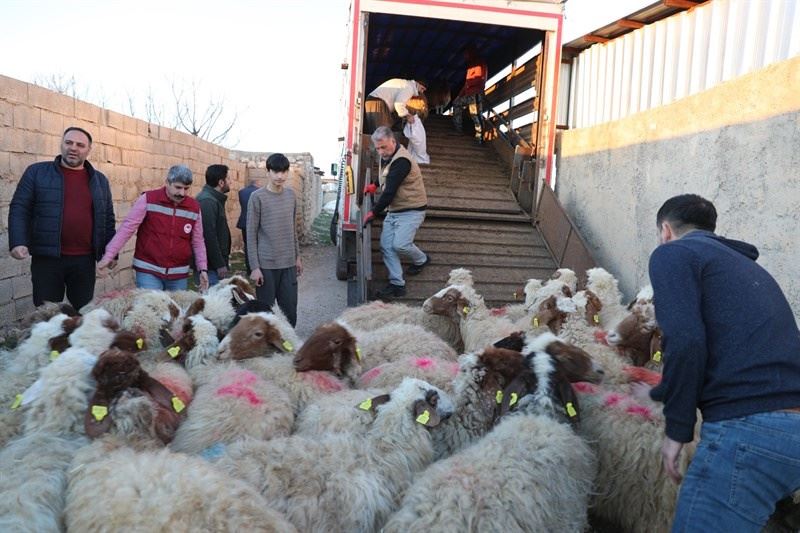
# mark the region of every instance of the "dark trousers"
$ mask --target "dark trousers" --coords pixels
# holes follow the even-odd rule
[[[297,271],[295,266],[283,269],[260,269],[265,280],[261,286],[256,288],[256,296],[258,300],[271,308],[276,301],[290,323],[294,328],[297,318],[297,308],[298,292]]]
[[[46,302],[61,302],[66,294],[68,301],[78,311],[93,299],[96,278],[94,257],[91,255],[65,256],[59,258],[38,256],[33,256],[31,262],[31,270],[33,289],[33,302],[36,307]]]
[[[246,270],[246,277],[250,278],[248,277],[251,271],[248,258],[247,237],[245,229],[241,229],[242,236],[243,240],[243,245],[244,255]]]

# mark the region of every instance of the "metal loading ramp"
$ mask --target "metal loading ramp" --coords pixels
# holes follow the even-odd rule
[[[454,131],[450,117],[431,116],[425,121],[428,149],[432,163],[421,167],[428,197],[428,208],[425,221],[418,232],[415,241],[422,250],[431,254],[432,261],[419,276],[406,276],[407,296],[396,301],[417,305],[444,286],[451,269],[462,267],[471,270],[476,282],[476,288],[490,307],[524,301],[522,289],[528,278],[547,279],[560,264],[553,256],[538,227],[534,225],[529,214],[522,209],[511,190],[510,171],[491,145],[477,145],[471,137]],[[372,223],[372,280],[369,287],[370,296],[388,282],[380,251],[381,222]],[[464,121],[465,129],[472,126],[470,122]]]

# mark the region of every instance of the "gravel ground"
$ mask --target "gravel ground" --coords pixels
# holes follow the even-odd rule
[[[336,280],[335,271],[337,248],[332,245],[315,244],[301,247],[301,256],[305,271],[298,281],[298,319],[296,327],[296,331],[300,338],[307,338],[319,324],[334,319],[346,308],[347,296],[347,282]]]

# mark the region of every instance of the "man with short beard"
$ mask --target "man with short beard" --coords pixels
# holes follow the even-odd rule
[[[203,225],[203,233],[208,262],[209,286],[213,286],[228,275],[231,244],[231,236],[225,212],[225,205],[227,198],[227,194],[230,190],[228,176],[228,166],[220,164],[215,164],[208,167],[205,174],[206,184],[196,198],[200,205]]]
[[[72,126],[65,130],[61,143],[61,154],[51,162],[41,162],[30,165],[24,172],[11,201],[8,219],[9,248],[11,256],[20,260],[31,257],[32,294],[34,305],[38,306],[47,301],[61,302],[65,296],[77,311],[93,298],[95,286],[95,262],[103,256],[107,245],[115,233],[115,217],[109,182],[106,176],[97,170],[86,160],[92,149],[92,137],[85,129]],[[116,264],[113,254],[109,259],[110,264]]]

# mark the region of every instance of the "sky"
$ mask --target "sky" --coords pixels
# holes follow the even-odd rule
[[[223,98],[228,116],[237,115],[234,133],[221,144],[238,150],[272,152],[311,152],[316,165],[328,173],[331,163],[338,161],[344,113],[341,100],[344,72],[339,67],[346,58],[347,23],[350,0],[228,0],[224,2],[171,0],[152,1],[92,0],[1,0],[0,13],[4,31],[0,32],[0,74],[32,83],[55,76],[65,80],[74,77],[81,98],[130,115],[130,101],[134,102],[135,116],[144,119],[144,103],[150,90],[165,107],[172,101],[171,84],[188,89],[195,83],[201,103]],[[565,41],[619,17],[651,2],[641,0],[569,0],[566,8]]]

